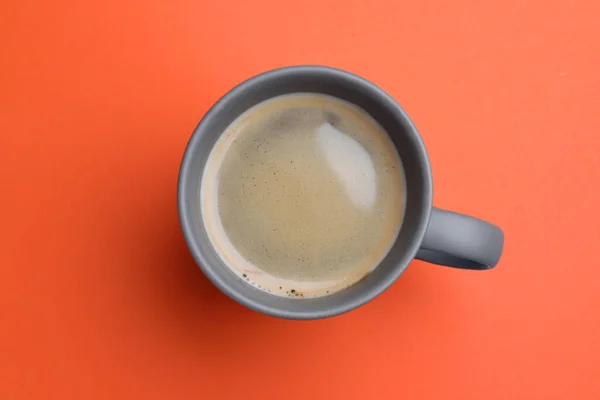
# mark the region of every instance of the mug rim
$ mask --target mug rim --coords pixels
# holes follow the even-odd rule
[[[431,216],[433,187],[430,162],[421,136],[407,114],[397,101],[378,86],[362,77],[347,71],[331,67],[314,65],[298,65],[272,69],[246,79],[228,91],[204,114],[187,143],[179,170],[177,194],[178,198],[178,210],[181,228],[189,250],[196,263],[206,276],[216,287],[233,300],[253,310],[272,316],[289,319],[316,319],[330,317],[350,311],[372,300],[386,290],[400,276],[415,257],[425,234]],[[393,106],[399,118],[408,129],[417,143],[418,158],[423,163],[422,167],[425,169],[423,191],[423,216],[412,233],[414,240],[403,256],[405,263],[399,261],[392,275],[382,280],[370,290],[355,297],[339,306],[318,312],[312,311],[289,311],[258,302],[245,296],[212,270],[217,267],[211,265],[195,242],[190,218],[186,210],[186,182],[189,177],[193,151],[198,145],[204,126],[209,124],[209,120],[218,117],[228,103],[235,102],[237,96],[249,88],[282,76],[298,73],[324,73],[345,79],[368,90],[381,100]],[[307,299],[298,299],[299,302]]]

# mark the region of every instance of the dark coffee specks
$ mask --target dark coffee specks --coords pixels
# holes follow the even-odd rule
[[[325,112],[325,118],[328,123],[335,127],[335,126],[339,125],[340,121],[340,119],[339,115],[336,114],[331,112]]]

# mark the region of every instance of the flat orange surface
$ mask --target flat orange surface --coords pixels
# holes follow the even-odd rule
[[[0,5],[0,355],[0,399],[534,399],[598,400],[600,396],[600,6],[597,1],[479,1],[316,0],[142,1],[11,1]],[[505,228],[505,254],[499,266],[491,272],[468,272],[415,262],[388,291],[364,307],[334,319],[306,322],[283,321],[257,314],[228,299],[207,281],[189,255],[179,228],[176,206],[176,179],[184,147],[201,116],[226,90],[248,77],[274,67],[309,63],[340,67],[369,78],[397,98],[413,118],[428,148],[434,173],[436,205],[486,218]]]

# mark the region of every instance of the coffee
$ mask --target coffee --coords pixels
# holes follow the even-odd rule
[[[355,105],[331,96],[308,93],[298,93],[276,97],[258,104],[240,116],[227,127],[210,154],[201,182],[201,213],[211,244],[231,271],[255,286],[274,295],[297,297],[317,297],[337,292],[355,283],[371,272],[385,256],[396,239],[404,216],[406,183],[403,169],[396,149],[384,129],[367,113]]]

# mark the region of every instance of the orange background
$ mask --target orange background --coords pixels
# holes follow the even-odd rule
[[[0,5],[0,181],[2,185],[0,247],[0,399],[238,399],[271,398],[310,399],[600,399],[600,100],[600,4],[596,1],[506,1],[306,0],[301,3],[278,0],[228,1],[12,1]],[[505,255],[493,272],[460,271],[415,262],[389,290],[363,308],[333,319],[305,322],[277,320],[245,309],[216,290],[194,264],[182,239],[176,209],[176,179],[184,146],[202,115],[221,95],[238,82],[267,69],[306,62],[344,68],[372,80],[398,99],[420,129],[432,159],[436,205],[489,219],[506,230]]]

